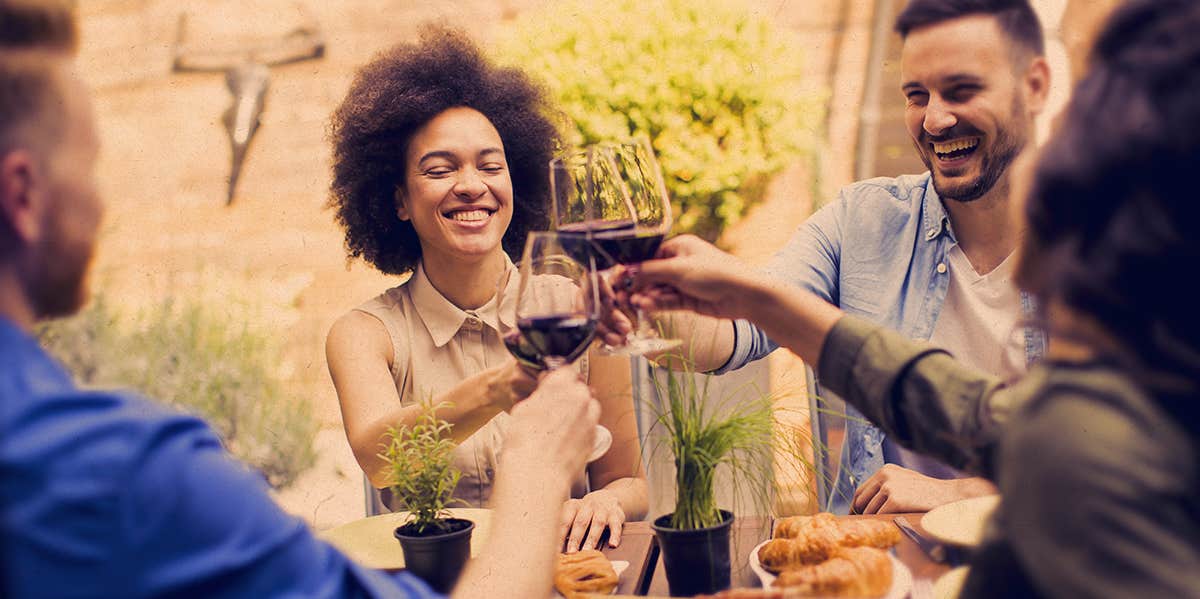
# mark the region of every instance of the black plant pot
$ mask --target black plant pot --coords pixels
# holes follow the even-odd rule
[[[721,510],[722,522],[712,527],[693,530],[678,530],[670,527],[671,513],[657,519],[652,523],[662,554],[662,561],[665,571],[671,596],[686,596],[715,593],[731,587],[730,530],[734,517],[730,511]]]
[[[406,570],[425,581],[436,591],[445,594],[452,589],[470,555],[470,538],[475,525],[472,521],[455,518],[445,520],[446,526],[451,532],[428,531],[423,535],[416,535],[410,524],[395,528],[394,535],[401,544]]]

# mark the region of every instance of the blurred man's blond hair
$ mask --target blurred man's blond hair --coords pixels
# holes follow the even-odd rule
[[[0,0],[0,155],[17,146],[53,142],[61,132],[59,118],[54,118],[62,109],[56,70],[49,67],[55,62],[73,56],[79,43],[73,3],[63,0]]]

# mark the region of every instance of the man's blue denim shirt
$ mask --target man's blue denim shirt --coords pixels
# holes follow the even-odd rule
[[[303,522],[282,512],[272,500],[262,477],[231,458],[214,432],[202,421],[130,394],[77,389],[69,374],[40,348],[35,340],[0,316],[0,597],[312,597],[392,597],[427,599],[442,597],[409,573],[390,574],[364,568],[314,536]]]
[[[929,172],[922,174],[862,181],[843,188],[837,200],[816,212],[775,256],[766,272],[814,293],[847,312],[872,320],[918,340],[929,340],[945,300],[949,282],[946,268],[948,251],[958,244],[944,207],[933,186]],[[854,489],[883,465],[883,433],[849,407],[841,473],[829,507],[844,514]],[[735,348],[728,362],[715,373],[723,373],[764,357],[779,346],[746,320],[735,324]],[[1044,354],[1045,337],[1039,329],[1025,328],[1024,333],[1027,360],[1032,361]],[[1029,321],[1036,307],[1031,297],[1022,293],[1022,308]]]

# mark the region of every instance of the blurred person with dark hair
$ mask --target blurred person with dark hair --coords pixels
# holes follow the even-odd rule
[[[1046,357],[1023,378],[1008,384],[957,362],[945,352],[843,312],[810,292],[782,287],[694,237],[667,241],[658,260],[642,263],[634,303],[646,309],[693,309],[712,316],[750,318],[782,344],[818,366],[822,380],[900,442],[995,480],[1003,498],[972,561],[963,597],[1075,597],[1102,598],[1200,597],[1200,321],[1194,300],[1178,281],[1200,262],[1200,202],[1195,201],[1195,176],[1200,169],[1200,4],[1193,0],[1132,0],[1117,8],[1099,35],[1087,75],[1078,83],[1061,128],[1040,154],[1028,193],[1017,184],[1013,201],[1026,230],[1018,251],[1017,282],[1042,300],[1041,317],[1050,339]]]
[[[67,372],[40,348],[30,332],[38,321],[74,313],[87,299],[87,275],[103,210],[92,174],[99,146],[88,92],[73,67],[77,35],[70,3],[50,1],[0,0],[0,597],[435,597],[423,583],[407,573],[388,574],[363,568],[312,535],[304,523],[277,508],[262,477],[231,458],[206,423],[129,393],[78,389]],[[584,385],[567,373],[548,376],[528,399],[512,409],[504,459],[492,497],[497,512],[484,553],[466,566],[455,596],[545,597],[550,593],[562,497],[566,497],[569,475],[584,467],[599,409]]]
[[[338,394],[346,435],[360,466],[374,486],[385,489],[389,482],[380,450],[390,427],[416,422],[425,398],[442,405],[437,414],[452,424],[451,436],[458,442],[453,461],[464,474],[453,496],[474,506],[488,506],[512,408],[533,388],[534,378],[509,355],[501,337],[512,309],[501,310],[501,302],[515,302],[521,277],[509,256],[520,257],[527,232],[547,228],[549,164],[559,137],[544,93],[519,69],[494,67],[464,33],[428,26],[418,40],[393,46],[360,70],[332,121],[334,172],[331,197],[351,257],[361,257],[386,275],[410,275],[406,280],[343,315],[331,328],[326,344],[327,363]],[[576,365],[602,405],[601,422],[614,436],[610,451],[572,476],[570,496],[563,496],[561,532],[568,551],[596,547],[607,529],[611,546],[619,544],[623,522],[644,517],[649,504],[632,401],[629,360],[587,353]]]
[[[885,325],[914,339],[929,340],[970,364],[1003,378],[1017,377],[1045,351],[1042,331],[1026,326],[1036,307],[1012,282],[1020,226],[1008,207],[1011,162],[1033,139],[1035,118],[1044,109],[1049,87],[1049,70],[1043,54],[1042,28],[1028,0],[911,0],[894,24],[903,39],[900,65],[906,125],[916,151],[929,170],[922,174],[860,181],[843,188],[838,198],[815,213],[776,255],[765,271],[778,280],[810,291],[848,312]],[[996,492],[993,485],[926,456],[910,452],[850,409],[840,467],[828,507],[836,512],[882,513],[924,511],[947,502]],[[698,369],[724,373],[765,357],[779,346],[751,322],[694,318],[677,326],[690,332]],[[618,344],[627,323],[621,321],[605,341]]]

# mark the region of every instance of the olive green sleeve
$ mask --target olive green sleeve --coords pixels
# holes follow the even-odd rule
[[[1092,372],[1072,373],[1072,381],[1060,375],[1021,417],[1020,426],[1007,431],[1001,457],[1000,486],[1004,494],[1003,512],[1011,531],[1009,540],[1033,580],[1046,596],[1108,598],[1195,597],[1200,593],[1200,532],[1195,511],[1196,454],[1188,432],[1157,409],[1151,400],[1118,378]],[[1022,534],[1021,526],[1040,534]]]
[[[916,451],[936,457],[957,468],[986,475],[991,475],[990,459],[998,431],[997,423],[1006,420],[1013,401],[998,379],[960,364],[944,350],[907,339],[900,334],[854,316],[845,316],[835,325],[824,343],[818,368],[820,385],[838,394],[899,443]]]

